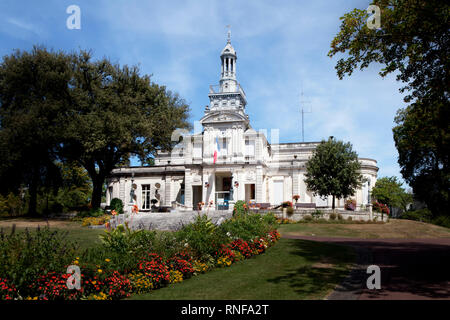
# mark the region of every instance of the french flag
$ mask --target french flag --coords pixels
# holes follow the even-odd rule
[[[216,141],[214,153],[213,164],[215,164],[217,160],[218,153],[220,150],[219,142],[218,141],[218,137],[216,137]]]

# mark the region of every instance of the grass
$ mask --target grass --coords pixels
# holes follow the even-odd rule
[[[349,266],[354,260],[354,255],[350,248],[341,246],[294,239],[281,239],[276,245],[263,254],[250,259],[238,262],[227,268],[220,268],[184,281],[146,294],[134,295],[130,299],[140,300],[157,299],[155,300],[214,299],[220,300],[239,299],[274,300],[281,299],[285,300],[300,299],[323,299],[348,274]]]
[[[104,233],[104,229],[93,229],[81,226],[81,222],[72,221],[50,220],[48,224],[51,230],[53,229],[67,232],[67,239],[75,241],[80,245],[80,251],[89,247],[94,247],[100,244],[99,234]],[[38,219],[30,219],[18,218],[16,219],[9,219],[0,221],[0,228],[3,229],[5,233],[11,232],[12,226],[14,223],[16,226],[16,232],[23,232],[27,228],[32,232],[37,229],[37,227],[43,228],[47,226],[46,220]]]
[[[287,224],[281,225],[279,229],[281,235],[309,236],[334,237],[363,238],[408,238],[412,239],[417,238],[431,238],[450,237],[450,229],[426,223],[416,221],[397,219],[390,219],[389,222],[382,224],[338,224],[332,223],[328,224],[322,223],[309,223]]]

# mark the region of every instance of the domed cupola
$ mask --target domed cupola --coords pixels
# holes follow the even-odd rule
[[[231,38],[230,40],[231,35],[229,30],[228,35],[227,43],[222,51],[220,56],[221,60],[221,85],[225,81],[228,87],[229,81],[228,80],[236,81],[236,63],[237,57],[236,52],[231,43]]]

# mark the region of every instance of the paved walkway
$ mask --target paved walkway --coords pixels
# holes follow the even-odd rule
[[[450,300],[450,238],[426,239],[370,239],[317,237],[309,236],[284,236],[288,238],[310,240],[345,245],[354,247],[358,256],[356,264],[348,278],[333,291],[327,298],[331,300],[353,300],[360,299],[364,300],[381,299],[391,300],[440,299]],[[367,278],[371,275],[366,273],[367,267],[372,264],[379,265],[381,272],[381,290],[368,290],[366,285]]]

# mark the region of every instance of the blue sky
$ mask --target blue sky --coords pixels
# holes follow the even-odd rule
[[[307,101],[305,109],[312,112],[305,115],[305,141],[319,141],[332,135],[341,140],[350,141],[360,156],[377,159],[379,168],[379,176],[401,176],[397,162],[398,154],[391,134],[397,109],[404,106],[398,83],[393,75],[383,78],[378,75],[380,67],[375,65],[363,71],[357,71],[350,77],[339,80],[334,69],[337,59],[327,57],[331,41],[338,31],[340,23],[339,17],[355,8],[366,9],[370,0],[326,0],[268,1],[262,0],[206,1],[76,1],[72,0],[34,1],[2,0],[0,4],[0,56],[8,55],[15,49],[30,50],[35,43],[67,51],[92,48],[95,58],[108,57],[114,62],[131,65],[139,64],[143,74],[152,74],[153,81],[165,85],[171,90],[179,93],[191,106],[190,121],[199,120],[207,103],[209,85],[218,83],[220,67],[219,55],[226,43],[226,25],[231,25],[233,45],[237,52],[237,76],[246,93],[248,102],[247,109],[252,126],[256,129],[280,129],[280,142],[301,142],[300,94],[303,88],[303,100]],[[73,4],[81,7],[81,30],[69,30],[66,26],[66,8]]]

